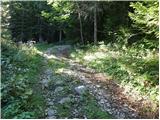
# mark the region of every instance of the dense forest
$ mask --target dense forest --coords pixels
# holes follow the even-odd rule
[[[71,118],[92,119],[133,118],[146,118],[151,119],[159,117],[159,101],[158,97],[159,93],[159,39],[158,1],[100,1],[81,1],[45,0],[43,1],[2,1],[1,4],[1,90],[1,118],[14,119],[19,118],[23,119],[50,118],[54,119],[58,118],[65,119]]]

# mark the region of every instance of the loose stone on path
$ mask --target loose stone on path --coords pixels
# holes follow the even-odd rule
[[[81,85],[82,86],[75,87],[75,89],[76,93],[80,94],[80,95],[85,93],[87,89],[86,88],[85,86]]]
[[[60,87],[58,87],[54,90],[54,94],[60,94],[60,92],[62,92],[64,88],[59,86]]]
[[[66,102],[71,102],[71,98],[69,97],[64,97],[66,98],[62,98],[59,102],[61,104],[68,103]]]

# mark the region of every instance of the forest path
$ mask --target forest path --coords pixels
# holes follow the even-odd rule
[[[111,118],[110,114],[115,118],[140,118],[136,111],[135,106],[131,106],[131,105],[127,98],[123,93],[124,90],[117,84],[112,80],[108,79],[106,75],[102,73],[98,73],[93,69],[87,67],[75,62],[68,58],[69,49],[72,47],[68,45],[62,46],[57,46],[48,49],[42,54],[44,58],[44,62],[46,66],[44,67],[44,71],[41,77],[41,81],[42,87],[46,101],[47,106],[46,107],[46,118],[53,118],[51,119],[58,118],[90,118],[94,119],[91,113],[95,114],[100,106],[100,111],[104,112],[109,115],[102,118]],[[96,101],[96,103],[92,103],[96,106],[91,108],[89,107],[94,105],[91,105],[87,106],[88,108],[83,108],[91,101],[89,97],[93,97],[93,101]],[[85,111],[86,109],[91,109],[90,114]],[[52,62],[54,66],[50,66],[50,62]],[[99,113],[96,117],[94,118],[98,117]]]

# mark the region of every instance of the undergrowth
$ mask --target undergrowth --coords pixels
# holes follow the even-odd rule
[[[42,57],[36,54],[36,49],[33,47],[28,47],[27,45],[23,44],[17,47],[14,43],[8,40],[2,39],[1,46],[2,55],[1,56],[1,67],[2,71],[1,86],[1,109],[2,107],[1,116],[3,118],[8,118],[13,119],[19,118],[23,119],[36,118],[42,118],[44,115],[43,108],[43,104],[44,104],[42,96],[38,86],[37,85],[39,78],[39,74],[41,71],[42,61]]]
[[[155,49],[150,49],[144,48],[146,47],[141,45],[143,44],[134,45],[133,47],[119,46],[116,44],[111,44],[105,45],[102,43],[98,46],[92,46],[88,45],[84,46],[81,48],[76,47],[72,52],[70,56],[71,56],[71,58],[85,65],[95,69],[99,72],[103,72],[110,76],[120,84],[124,86],[128,85],[133,89],[137,91],[141,94],[143,94],[147,96],[152,100],[156,102],[158,102],[158,94],[159,74],[159,70],[158,63],[159,65],[158,55],[158,51]]]
[[[33,46],[35,46],[37,50],[41,51],[45,51],[46,50],[50,47],[53,47],[54,45],[55,44],[50,44],[43,42],[45,43],[38,43]]]

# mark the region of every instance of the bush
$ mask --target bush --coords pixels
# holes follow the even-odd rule
[[[41,57],[37,55],[34,48],[29,48],[25,45],[22,45],[18,48],[15,44],[8,40],[3,39],[2,42],[2,54],[1,58],[2,64],[1,63],[2,73],[1,97],[2,109],[2,118],[11,118],[9,119],[18,118],[27,118],[25,119],[31,118],[35,118],[39,117],[43,115],[42,112],[43,112],[39,106],[38,100],[39,101],[43,101],[43,99],[42,98],[36,99],[36,102],[32,102],[38,95],[33,93],[34,89],[33,87],[35,82],[38,78],[38,74],[37,74],[42,63],[41,62]]]
[[[148,34],[154,34],[157,38],[159,37],[158,22],[158,2],[156,1],[146,1],[144,2],[135,2],[130,4],[132,5],[130,5],[134,10],[134,11],[132,14],[130,11],[129,15],[131,19],[134,23],[133,26],[140,29],[141,30],[145,33]]]

